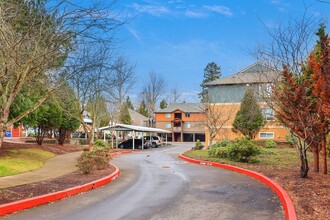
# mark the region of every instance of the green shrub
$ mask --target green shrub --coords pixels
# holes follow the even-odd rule
[[[259,163],[260,161],[258,158],[254,157],[250,157],[248,161],[248,163],[252,163],[250,164],[255,163]]]
[[[214,144],[212,145],[211,149],[221,147],[227,147],[231,142],[229,140],[225,140],[220,142],[218,141]]]
[[[227,156],[227,151],[228,153],[227,147],[216,147],[218,148],[213,148],[209,150],[208,151],[208,155],[212,157],[219,158],[226,158]]]
[[[192,150],[200,150],[204,148],[204,144],[203,146],[202,143],[199,141],[198,140],[193,148],[192,146]]]
[[[286,140],[291,147],[294,147],[295,143],[295,139],[293,135],[292,134],[288,134],[287,136],[286,134],[286,138],[285,136]]]
[[[260,148],[252,142],[252,141],[245,138],[241,138],[243,139],[239,139],[229,145],[227,151],[227,155],[230,160],[238,162],[249,162],[250,158],[251,158],[259,154],[260,154]]]
[[[99,147],[105,148],[108,147],[106,142],[105,142],[102,140],[97,140],[94,142],[94,146]]]
[[[274,148],[278,145],[277,144],[275,141],[271,140],[267,140],[265,143],[265,147],[268,148]]]
[[[92,151],[84,151],[81,156],[77,159],[77,167],[83,172],[81,173],[87,174],[94,170],[101,170],[106,168],[109,166],[109,162],[111,159],[111,157],[106,149],[96,149]]]
[[[269,155],[276,155],[276,153],[270,149],[261,149],[260,154]]]

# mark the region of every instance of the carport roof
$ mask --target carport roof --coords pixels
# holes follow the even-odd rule
[[[113,126],[108,126],[99,128],[99,130],[106,130],[123,131],[130,131],[147,132],[166,133],[171,133],[171,132],[166,130],[155,128],[146,127],[142,126],[129,125],[125,124],[117,124]]]

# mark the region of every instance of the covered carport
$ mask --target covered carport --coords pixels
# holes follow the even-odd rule
[[[117,132],[120,131],[133,132],[132,138],[133,140],[133,150],[135,150],[135,132],[145,132],[150,134],[150,141],[151,139],[151,133],[157,133],[166,134],[166,145],[167,143],[167,134],[172,132],[166,130],[155,128],[140,126],[131,125],[123,124],[117,124],[113,126],[108,126],[99,128],[99,130],[104,131],[106,130],[115,131],[116,138],[117,136]],[[144,149],[143,136],[142,134],[142,149]],[[112,146],[114,141],[112,134]],[[116,142],[116,148],[118,148],[118,144]],[[104,132],[104,140],[105,138],[106,134]]]

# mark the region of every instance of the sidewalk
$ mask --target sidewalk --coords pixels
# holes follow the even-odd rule
[[[46,161],[45,165],[42,168],[32,171],[11,176],[0,177],[0,189],[5,188],[21,185],[37,182],[54,178],[68,174],[77,170],[76,163],[76,158],[78,158],[82,152],[69,153],[61,155],[56,156]]]

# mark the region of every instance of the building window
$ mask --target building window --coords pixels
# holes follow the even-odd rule
[[[185,113],[185,117],[188,118],[190,118],[190,113]]]
[[[185,123],[185,128],[191,128],[191,127],[190,123]]]
[[[166,123],[165,128],[171,128],[171,123]]]
[[[268,107],[266,108],[262,108],[262,112],[263,116],[266,121],[274,121],[275,119],[274,114],[274,110]]]
[[[259,135],[260,139],[274,139],[274,132],[260,132]]]
[[[270,83],[264,83],[266,84],[261,84],[259,87],[259,93],[265,98],[269,98],[272,94],[272,89],[273,91],[272,87],[274,86]]]
[[[165,118],[171,118],[171,114],[170,113],[166,113],[165,116]]]

